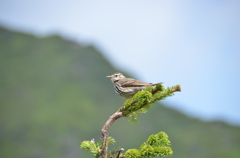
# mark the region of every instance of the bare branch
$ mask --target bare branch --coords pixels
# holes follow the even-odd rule
[[[125,150],[122,148],[118,150],[117,150],[115,154],[116,156],[117,154],[116,158],[120,158],[121,156],[121,152]]]
[[[114,153],[114,154],[109,156],[109,158],[121,158],[122,156],[121,152],[125,150],[122,148],[121,148]]]
[[[177,92],[181,92],[181,86],[176,87],[178,88],[172,90],[171,93]]]
[[[121,112],[117,112],[115,113],[111,116],[109,118],[105,124],[102,129],[102,138],[103,142],[101,154],[99,158],[105,158],[107,157],[108,143],[107,144],[108,137],[108,131],[113,122],[117,120],[118,118],[123,117],[123,113]]]

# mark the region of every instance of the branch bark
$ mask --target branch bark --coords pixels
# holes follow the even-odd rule
[[[115,113],[111,116],[109,118],[103,127],[101,131],[102,133],[102,138],[103,142],[101,154],[99,158],[107,158],[108,142],[107,144],[108,135],[108,131],[113,122],[114,122],[119,118],[123,117],[123,113],[121,112],[117,112]]]
[[[177,92],[181,92],[181,86],[177,87],[177,88],[172,90],[171,93]]]

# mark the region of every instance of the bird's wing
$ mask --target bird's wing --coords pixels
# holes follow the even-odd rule
[[[130,78],[125,78],[123,79],[122,79],[119,81],[122,87],[139,87],[150,86],[151,84],[143,82]]]

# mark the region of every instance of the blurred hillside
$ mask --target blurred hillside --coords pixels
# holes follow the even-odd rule
[[[87,152],[79,148],[80,141],[93,139],[98,140],[101,135],[101,129],[108,117],[112,114],[123,104],[124,100],[117,96],[114,91],[111,81],[104,76],[110,75],[118,70],[114,69],[98,50],[92,46],[84,46],[57,36],[53,36],[45,38],[38,38],[31,35],[10,31],[0,28],[0,71],[1,73],[0,82],[0,149],[1,157],[14,158],[43,158],[47,157],[56,158],[86,158],[91,157]],[[127,119],[121,119],[116,121],[110,129],[110,136],[114,137],[117,142],[114,148],[121,147],[125,149],[138,147],[151,134],[155,134],[161,131],[166,132],[169,136],[174,153],[172,158],[223,158],[227,157],[236,158],[240,158],[240,128],[228,125],[221,122],[203,122],[186,116],[161,104],[154,104],[147,114],[142,114],[139,119],[141,123],[138,125],[130,125]]]

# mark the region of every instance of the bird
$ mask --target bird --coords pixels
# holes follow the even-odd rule
[[[149,86],[153,86],[158,85],[163,83],[164,82],[157,83],[155,84],[142,82],[132,78],[126,78],[122,73],[118,72],[106,77],[111,79],[111,80],[114,85],[114,89],[117,94],[123,98],[126,99],[132,98],[138,91],[143,91],[143,89]]]

